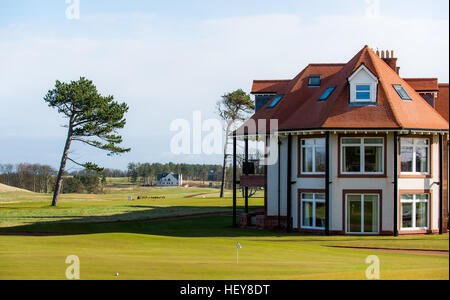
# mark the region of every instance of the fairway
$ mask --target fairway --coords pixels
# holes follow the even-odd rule
[[[118,188],[116,183],[113,188],[108,188],[108,193],[92,195],[88,194],[72,194],[62,195],[60,204],[57,208],[51,207],[51,195],[17,192],[0,193],[0,228],[49,222],[75,222],[84,223],[130,221],[138,221],[171,217],[229,212],[232,199],[220,199],[218,189],[192,188],[149,188],[128,186]],[[250,199],[250,205],[254,207],[263,206],[263,198]],[[225,196],[230,196],[230,192],[226,192]],[[132,197],[132,201],[127,200]]]
[[[0,279],[65,279],[66,256],[77,255],[81,262],[81,279],[117,279],[126,280],[139,279],[226,280],[253,279],[257,280],[300,279],[365,279],[366,259],[369,255],[377,255],[381,263],[381,279],[449,279],[449,236],[385,237],[334,237],[290,235],[266,231],[234,229],[230,227],[231,198],[219,199],[216,194],[218,190],[193,188],[185,189],[142,189],[121,190],[102,195],[64,195],[59,208],[49,208],[50,196],[26,193],[0,193],[0,231],[11,235],[0,235]],[[354,249],[352,247],[448,251],[447,254],[394,252]],[[218,213],[225,214],[220,216],[164,221],[164,218]],[[165,199],[127,200],[129,195],[165,196]],[[254,208],[263,206],[263,199],[252,199],[250,205]],[[238,241],[242,246],[239,255],[239,266],[236,262],[236,245]],[[243,203],[241,198],[239,204],[242,210]],[[158,222],[150,221],[158,218]]]

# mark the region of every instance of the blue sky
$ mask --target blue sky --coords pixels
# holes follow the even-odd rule
[[[196,20],[214,18],[218,18],[247,15],[257,15],[271,13],[294,13],[306,17],[312,17],[322,14],[358,14],[360,10],[364,10],[367,5],[365,1],[346,0],[330,1],[312,1],[290,0],[279,1],[257,0],[231,0],[227,1],[217,0],[175,0],[163,1],[133,0],[129,1],[123,0],[81,0],[82,11],[89,14],[96,13],[115,13],[144,12],[153,13],[172,20]],[[64,15],[60,12],[65,10],[66,4],[64,0],[17,0],[13,1],[2,1],[2,7],[0,24],[7,24],[19,22],[38,22],[47,21],[52,25],[56,22],[64,20]],[[446,18],[448,14],[448,1],[443,0],[419,1],[396,0],[394,1],[384,1],[383,10],[399,17],[421,17],[426,12],[427,16],[438,18]]]
[[[449,82],[448,60],[449,48],[449,4],[447,0],[417,1],[395,0],[380,0],[378,14],[373,14],[374,0],[305,1],[301,0],[193,1],[184,0],[168,1],[80,0],[80,20],[66,20],[66,0],[17,0],[0,2],[0,105],[0,163],[38,162],[58,166],[64,141],[63,119],[43,103],[42,97],[53,86],[56,79],[67,81],[85,76],[93,80],[102,93],[111,94],[130,105],[127,128],[123,132],[126,146],[133,148],[133,152],[117,158],[109,158],[102,152],[79,147],[73,149],[73,155],[83,161],[97,161],[108,167],[125,168],[129,161],[220,163],[220,156],[177,156],[170,153],[170,140],[174,134],[169,129],[171,121],[180,118],[191,120],[193,111],[200,110],[205,118],[214,117],[215,103],[223,93],[240,88],[250,91],[252,79],[292,78],[307,64],[313,62],[346,62],[366,44],[374,48],[396,50],[403,77],[439,77],[441,82]]]

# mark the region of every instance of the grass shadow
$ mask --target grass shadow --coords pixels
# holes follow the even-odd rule
[[[77,235],[111,233],[129,233],[179,237],[223,237],[244,236],[269,237],[284,236],[284,234],[270,231],[245,230],[232,228],[232,207],[201,207],[179,206],[168,207],[152,206],[130,206],[130,208],[144,208],[144,210],[134,211],[108,216],[50,216],[22,217],[26,219],[36,219],[35,224],[0,228],[0,232],[10,235],[29,233],[48,233],[47,236],[64,234]],[[44,219],[55,219],[64,217],[64,220],[54,221],[40,221]],[[238,207],[238,214],[243,212],[243,207]],[[251,210],[258,207],[250,207]]]

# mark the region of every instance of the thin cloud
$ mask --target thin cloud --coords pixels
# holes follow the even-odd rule
[[[175,28],[168,28],[164,20],[150,14],[100,14],[83,16],[76,36],[39,33],[37,38],[31,36],[28,25],[21,25],[0,29],[2,36],[0,43],[0,79],[2,83],[0,102],[6,109],[0,110],[0,139],[16,138],[26,140],[32,137],[40,137],[46,141],[33,140],[37,160],[48,148],[43,144],[54,138],[58,145],[66,132],[58,126],[66,122],[45,105],[42,99],[48,89],[52,88],[56,79],[67,81],[85,76],[93,80],[103,94],[113,94],[118,101],[126,101],[129,105],[128,124],[123,133],[134,151],[122,159],[106,160],[108,166],[125,168],[126,161],[173,161],[192,160],[192,157],[171,156],[168,152],[172,133],[169,129],[171,121],[179,118],[192,119],[192,110],[202,110],[204,119],[214,117],[215,103],[223,93],[239,88],[250,91],[252,79],[291,79],[310,62],[346,62],[366,44],[374,48],[395,50],[398,57],[402,76],[409,77],[427,76],[438,77],[443,82],[448,82],[449,47],[448,20],[425,18],[406,19],[382,15],[375,20],[363,16],[328,15],[305,20],[294,14],[274,14],[194,21]],[[10,160],[21,161],[21,157],[13,155],[15,151],[0,149],[0,157],[6,157]],[[97,25],[102,30],[108,30],[108,34],[93,35],[88,29]],[[187,28],[180,32],[179,27]]]

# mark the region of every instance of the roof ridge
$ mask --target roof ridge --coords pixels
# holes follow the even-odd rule
[[[275,80],[253,80],[253,82],[283,82],[292,81],[289,79],[279,79]]]
[[[335,104],[339,94],[344,90],[344,86],[341,87],[339,84],[335,84],[338,87],[331,97],[325,104],[327,106],[323,109],[324,115],[319,115],[316,117],[321,118],[318,121],[322,127],[326,123],[327,119]],[[331,76],[329,84],[335,83],[336,78],[340,78],[340,75],[342,72],[351,74],[354,67],[354,65],[352,65],[350,70],[347,71],[346,67],[359,55],[364,51],[361,50],[348,63],[342,64],[322,64],[319,66],[327,66],[331,65],[336,66],[342,66],[341,69]],[[306,105],[310,103],[315,103],[317,99],[315,98],[316,93],[312,93],[310,97],[301,102],[298,106],[293,113],[294,116],[297,112],[301,112]],[[302,75],[305,72],[311,67],[318,66],[317,64],[310,64],[298,75]],[[298,76],[292,81],[295,82]],[[358,63],[359,59],[354,63]],[[287,121],[290,119],[288,117]],[[334,101],[330,100],[334,99]]]
[[[388,104],[387,106],[389,110],[392,114],[394,121],[398,126],[403,128],[403,125],[401,121],[399,116],[400,114],[395,107],[391,104],[390,99],[384,90],[388,90],[388,86],[386,86],[385,80],[382,79],[379,75],[380,74],[382,70],[379,70],[379,63],[384,63],[389,70],[396,73],[398,75],[387,63],[374,52],[369,48],[368,49],[368,53],[374,67],[377,71],[378,75],[379,79],[379,84],[383,87],[383,91],[381,92],[385,93],[385,98]]]
[[[374,65],[375,68],[385,68],[385,70],[379,70],[385,72],[389,72],[393,75],[399,78],[404,84],[410,88],[416,99],[411,100],[413,101],[417,101],[423,104],[424,109],[428,109],[428,110],[436,113],[436,117],[441,118],[441,120],[447,122],[444,117],[437,112],[434,108],[430,106],[426,100],[421,96],[419,94],[413,87],[409,85],[407,81],[400,77],[398,73],[391,68],[385,61],[378,56],[373,52],[368,52],[377,59],[379,63]],[[397,114],[398,114],[396,105],[392,103],[392,99],[390,97],[386,97],[389,104],[389,106],[392,110],[394,114],[396,122],[403,128],[407,128],[400,119]],[[383,75],[382,81],[381,79],[380,82],[385,90],[386,91],[391,87],[387,86],[386,80]],[[380,65],[381,62],[386,65]]]
[[[347,64],[345,63],[312,63],[308,64],[308,66],[344,66]]]
[[[337,73],[343,72],[348,84],[348,78],[357,71],[363,65],[375,76],[379,79],[379,75],[377,70],[373,70],[374,66],[368,66],[364,61],[364,55],[370,48],[366,46],[356,54],[344,67],[341,71]],[[345,84],[341,86],[338,85],[338,89],[335,91],[335,95],[327,100],[330,104],[328,105],[326,115],[322,121],[320,125],[325,127],[331,113],[335,107],[339,106],[339,99],[341,94],[345,92],[345,88],[349,86]],[[393,115],[392,111],[390,111],[390,114]],[[372,65],[375,64],[371,61]],[[399,122],[394,122],[397,124]]]
[[[429,77],[425,78],[427,77],[421,78],[419,78],[415,77],[417,78],[401,78],[404,80],[411,80],[409,81],[418,80],[438,80],[438,78],[431,77],[427,78]]]

